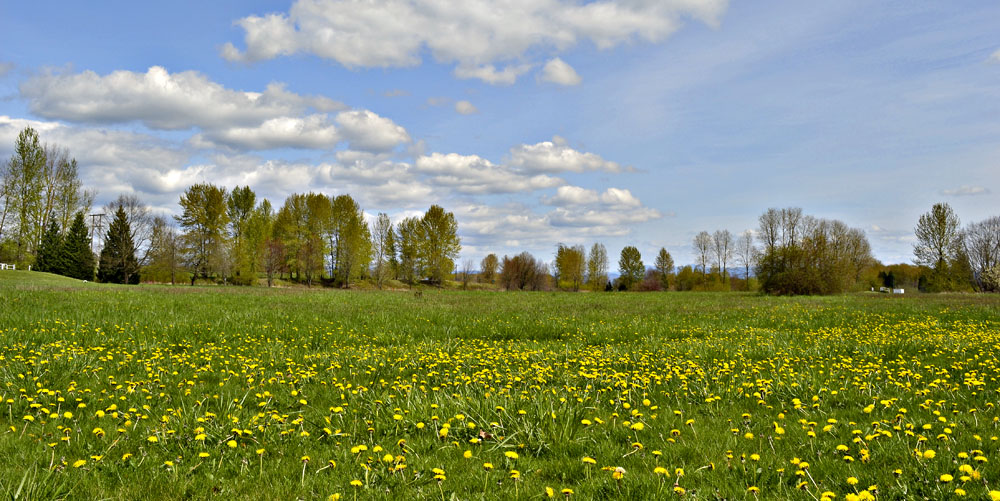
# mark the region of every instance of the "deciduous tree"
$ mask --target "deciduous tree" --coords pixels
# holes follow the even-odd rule
[[[723,283],[725,283],[728,276],[727,263],[732,255],[732,249],[733,245],[731,233],[727,230],[716,230],[712,236],[712,251],[716,260],[716,266],[718,267]]]
[[[388,262],[391,249],[389,247],[393,242],[393,226],[387,213],[379,213],[375,222],[372,233],[372,245],[374,265],[373,274],[377,287],[381,289],[385,279],[390,272]]]
[[[496,275],[499,265],[499,261],[496,254],[490,253],[481,260],[480,267],[481,269],[480,278],[483,282],[492,284],[495,283]]]
[[[745,230],[739,237],[736,242],[735,253],[736,259],[739,265],[743,267],[745,272],[743,277],[746,281],[748,291],[750,286],[750,268],[755,262],[756,249],[753,242],[753,232],[750,230]]]
[[[674,261],[671,255],[665,248],[661,248],[659,251],[655,260],[655,268],[659,278],[660,284],[663,290],[669,290],[671,279],[674,273]]]
[[[695,236],[693,242],[693,248],[699,265],[701,266],[703,279],[707,274],[707,266],[712,247],[712,236],[706,231],[702,231]]]
[[[619,279],[626,289],[631,290],[642,280],[645,274],[645,267],[641,259],[641,255],[637,248],[633,246],[626,246],[621,251],[619,263],[619,269],[620,275]]]
[[[606,248],[603,244],[598,242],[592,245],[587,263],[587,281],[592,291],[597,291],[604,290],[608,281],[608,271],[609,261]]]
[[[584,282],[586,274],[586,251],[582,245],[572,246],[573,247],[558,244],[555,263],[558,285],[574,291],[578,291]]]
[[[461,250],[460,240],[457,233],[458,225],[453,213],[447,212],[441,207],[433,204],[426,212],[421,220],[420,229],[420,254],[424,275],[433,283],[442,284],[446,276],[450,275],[455,266],[454,261]]]
[[[191,284],[194,285],[196,277],[208,278],[216,275],[217,271],[222,268],[225,249],[225,231],[228,221],[226,202],[226,189],[212,184],[203,183],[190,186],[181,196],[180,203],[182,214],[175,217],[183,230],[182,237],[186,259],[191,270]],[[119,206],[123,213],[123,208]]]

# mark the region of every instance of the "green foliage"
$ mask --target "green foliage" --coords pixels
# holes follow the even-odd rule
[[[658,274],[660,285],[663,290],[669,290],[671,285],[671,280],[674,274],[674,261],[671,255],[665,248],[661,248],[657,255],[655,262],[655,268]]]
[[[773,294],[799,295],[804,294],[832,294],[845,292],[854,289],[861,281],[862,274],[874,261],[867,238],[862,230],[850,228],[840,221],[819,219],[803,215],[800,208],[786,209],[770,209],[759,218],[761,239],[764,246],[756,268],[756,274],[760,280],[761,291]]]
[[[67,261],[66,276],[82,280],[92,281],[94,278],[96,265],[94,255],[91,249],[91,239],[84,220],[84,214],[81,210],[75,214],[71,227],[64,240],[64,247]]]
[[[216,275],[226,267],[225,256],[225,230],[228,222],[226,189],[212,184],[202,183],[193,185],[182,194],[179,202],[182,212],[176,219],[183,231],[182,240],[185,257],[192,274],[192,285],[195,277],[207,278]]]
[[[227,215],[229,222],[229,258],[233,282],[242,285],[251,285],[256,281],[254,264],[253,259],[254,255],[251,251],[247,236],[256,204],[256,193],[248,186],[241,187],[237,186],[229,194],[227,200]]]
[[[424,276],[433,283],[440,284],[455,268],[454,261],[461,250],[460,240],[457,233],[458,229],[457,222],[453,213],[447,212],[441,207],[433,204],[426,212],[420,222],[420,260]]]
[[[14,146],[14,152],[8,163],[9,186],[6,187],[5,219],[9,217],[13,226],[10,230],[0,227],[0,234],[12,233],[15,263],[22,267],[33,263],[37,245],[44,230],[44,209],[42,196],[44,189],[44,172],[46,161],[46,155],[36,131],[29,126],[20,132]]]
[[[349,287],[353,279],[359,278],[365,274],[372,259],[372,243],[371,232],[364,220],[364,213],[358,203],[349,195],[344,194],[336,197],[332,202],[333,240],[333,258],[336,274],[335,279],[344,287]]]
[[[38,249],[34,267],[35,271],[64,275],[69,263],[62,236],[55,220],[51,220],[48,229],[44,234]]]
[[[180,237],[164,218],[156,218],[154,221],[148,255],[148,263],[142,272],[147,281],[177,283],[178,275],[182,269],[182,260],[183,244]]]
[[[558,244],[555,263],[556,271],[556,275],[559,287],[575,291],[580,289],[584,282],[586,270],[586,251],[582,245],[572,247]]]
[[[636,287],[642,280],[645,274],[645,267],[641,259],[641,255],[637,248],[633,246],[626,246],[621,252],[619,263],[619,271],[620,273],[619,280],[626,290],[631,290]]]
[[[608,282],[608,257],[606,247],[601,243],[597,242],[592,245],[587,262],[587,283],[592,291],[597,291],[604,290]]]
[[[399,279],[408,284],[412,285],[421,278],[420,266],[421,250],[421,224],[420,219],[413,217],[402,219],[397,225],[397,231],[396,241],[399,253]]]
[[[480,267],[480,279],[485,283],[491,284],[495,283],[497,271],[499,267],[499,260],[495,253],[490,253],[481,260]]]
[[[119,206],[109,227],[100,256],[97,277],[99,281],[106,283],[129,284],[139,284],[139,265],[135,255],[135,249],[126,213],[123,207]]]
[[[914,245],[915,262],[919,265],[931,267],[941,272],[957,257],[961,244],[960,222],[958,217],[947,203],[938,203],[933,205],[931,211],[920,216],[918,223],[914,231],[917,241]]]

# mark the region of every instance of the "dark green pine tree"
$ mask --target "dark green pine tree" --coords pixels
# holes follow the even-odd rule
[[[56,222],[52,220],[43,236],[38,249],[34,269],[35,271],[59,274],[65,274],[65,269],[67,264],[62,235]]]
[[[104,245],[100,255],[98,272],[97,277],[99,281],[108,283],[135,284],[139,283],[139,267],[135,254],[135,248],[126,214],[123,207],[119,206],[105,238]]]
[[[93,281],[95,268],[95,259],[90,247],[91,242],[82,212],[77,212],[69,231],[64,240],[63,245],[67,259],[66,276],[83,280]]]

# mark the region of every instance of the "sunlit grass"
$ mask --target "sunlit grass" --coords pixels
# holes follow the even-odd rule
[[[135,498],[211,497],[257,499],[344,498],[512,499],[545,497],[648,499],[682,496],[715,499],[858,497],[941,499],[961,494],[981,499],[998,489],[998,299],[988,296],[774,298],[742,294],[501,293],[425,291],[421,296],[400,292],[99,285],[16,271],[0,275],[0,390],[6,409],[0,409],[0,489],[10,497]]]

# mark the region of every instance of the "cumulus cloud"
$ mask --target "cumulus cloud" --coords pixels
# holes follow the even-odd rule
[[[648,221],[662,217],[659,211],[649,208],[640,207],[631,209],[606,210],[602,209],[574,210],[563,208],[557,208],[546,217],[553,226],[561,226],[595,228],[602,228],[604,234],[612,234],[616,235],[627,234],[629,229],[626,225]]]
[[[561,59],[557,57],[547,62],[543,68],[539,78],[540,81],[554,83],[566,86],[574,86],[579,84],[582,80],[578,73],[568,64]]]
[[[504,247],[526,249],[550,249],[554,242],[582,242],[587,239],[596,239],[628,235],[631,231],[631,224],[641,223],[663,217],[657,210],[643,207],[624,209],[610,209],[605,207],[585,208],[557,208],[547,212],[539,212],[522,203],[510,203],[498,205],[470,204],[458,205],[455,209],[456,218],[461,222],[464,242],[488,248]]]
[[[459,66],[454,71],[455,76],[462,79],[478,79],[492,85],[511,85],[516,82],[517,78],[531,69],[532,65],[528,64],[516,65],[507,65],[501,70],[497,70],[495,66],[491,64],[490,65],[474,66]]]
[[[44,118],[89,123],[111,123],[140,122],[153,129],[180,130],[194,128],[215,128],[239,126],[254,126],[273,118],[301,115],[309,110],[325,112],[343,109],[343,104],[322,96],[303,96],[286,90],[283,84],[272,83],[262,92],[248,92],[229,89],[194,71],[171,73],[159,66],[153,66],[145,73],[120,70],[101,77],[92,70],[74,74],[47,74],[34,77],[20,84],[20,93],[33,113]]]
[[[307,148],[324,149],[333,148],[341,139],[337,129],[329,123],[325,115],[311,115],[303,118],[293,117],[283,117],[270,119],[254,127],[236,127],[216,130],[194,136],[191,144],[200,147],[213,147],[221,145],[244,150],[262,150],[278,148]]]
[[[93,129],[66,125],[54,122],[30,120],[0,116],[0,156],[6,158],[10,155],[18,133],[26,127],[33,127],[45,142],[67,148],[71,156],[78,160],[81,178],[86,188],[97,189],[99,205],[121,193],[142,193],[149,202],[155,205],[167,205],[171,202],[176,203],[173,193],[194,179],[196,169],[187,167],[191,155],[181,147],[154,136],[126,131]]]
[[[567,185],[558,187],[555,196],[543,198],[544,204],[574,208],[578,206],[600,204],[604,205],[604,209],[625,210],[641,206],[641,202],[628,189],[609,188],[600,194],[596,191],[576,186]]]
[[[298,0],[284,13],[245,17],[235,22],[244,30],[243,51],[229,42],[222,47],[221,56],[231,61],[253,62],[300,53],[308,53],[337,62],[347,67],[406,67],[421,64],[423,51],[428,51],[436,61],[457,64],[456,75],[462,78],[479,78],[489,83],[506,84],[517,78],[515,66],[496,71],[493,63],[523,60],[528,55],[541,52],[561,52],[587,40],[602,49],[633,41],[660,42],[680,28],[683,18],[693,18],[714,26],[727,7],[727,0],[597,0],[589,3],[576,0],[513,0],[504,3],[502,10],[489,0],[472,0],[447,4],[434,0],[387,0],[379,2],[360,0]]]
[[[464,194],[490,194],[523,192],[549,188],[564,184],[564,180],[544,175],[526,175],[506,166],[494,164],[488,160],[476,155],[468,155],[432,153],[431,155],[417,157],[415,164],[416,171],[427,176],[432,184],[449,188]]]
[[[964,185],[958,188],[948,189],[941,190],[940,194],[947,196],[968,196],[985,195],[991,193],[991,192],[987,187],[979,186]]]
[[[458,101],[455,105],[455,110],[460,114],[464,115],[468,115],[478,113],[479,110],[470,102],[466,100],[461,100],[463,101]]]
[[[581,152],[569,147],[563,138],[556,136],[552,140],[529,145],[521,145],[510,150],[510,161],[512,165],[527,171],[552,173],[561,172],[576,172],[601,171],[618,173],[627,170],[615,162],[606,160],[596,154],[587,152]]]
[[[360,149],[376,151],[384,151],[392,149],[398,145],[409,142],[410,137],[406,130],[391,120],[366,110],[358,110],[339,113],[335,121],[341,126],[343,137],[350,142],[350,147]]]
[[[351,148],[385,151],[411,141],[406,130],[391,120],[367,110],[342,111],[345,105],[326,97],[301,95],[288,91],[283,84],[272,83],[262,92],[251,92],[229,89],[196,72],[170,73],[162,67],[153,66],[145,73],[118,71],[102,76],[90,71],[73,74],[47,74],[30,79],[21,85],[20,91],[32,111],[42,117],[80,123],[113,124],[139,122],[152,129],[167,130],[201,129],[190,141],[191,145],[202,148],[223,147],[240,150],[260,150],[284,148],[331,149],[341,142],[348,142]],[[329,112],[340,111],[331,118]]]

